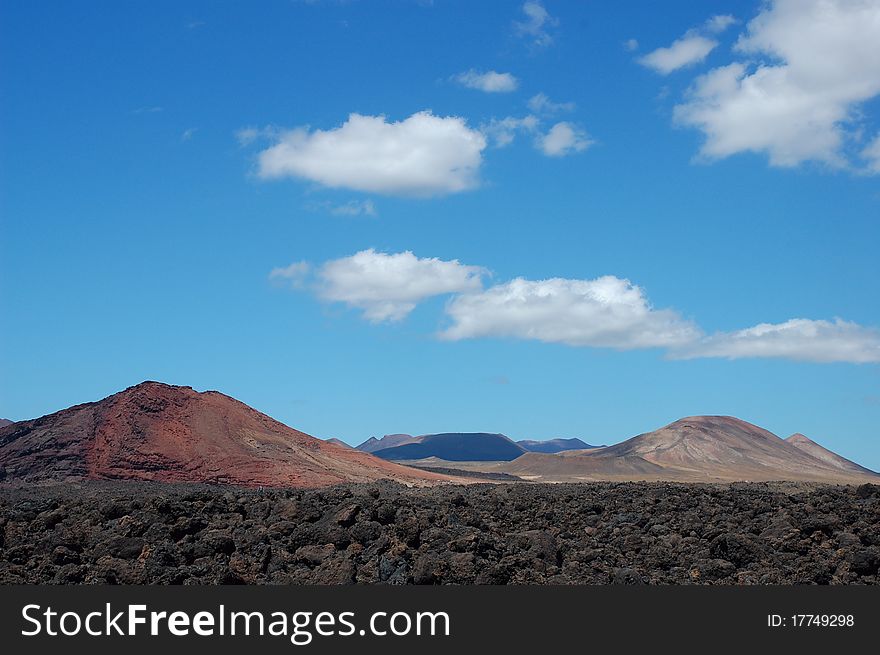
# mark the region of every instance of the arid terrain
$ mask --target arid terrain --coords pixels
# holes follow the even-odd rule
[[[497,433],[441,433],[418,436],[391,434],[380,439],[370,438],[355,449],[336,439],[321,440],[279,422],[222,393],[147,381],[98,401],[74,406],[45,416],[0,427],[0,481],[43,483],[80,480],[146,480],[170,483],[201,483],[261,487],[321,487],[336,484],[392,480],[415,486],[495,480],[546,482],[628,481],[730,482],[741,481],[800,481],[853,484],[880,483],[880,475],[834,453],[799,433],[784,439],[760,427],[730,416],[692,416],[610,446],[571,449],[572,445],[588,445],[579,440],[519,441]]]
[[[530,452],[500,433],[446,433],[416,437],[397,435],[368,441],[364,450],[313,438],[218,392],[146,382],[100,400],[0,428],[0,583],[246,584],[529,584],[877,584],[880,554],[880,476],[796,433],[787,440],[734,417],[692,416],[611,446],[560,450],[583,442],[563,441],[549,446],[553,453]],[[376,456],[401,454],[409,467]]]
[[[798,481],[853,484],[880,483],[880,475],[832,452],[799,433],[783,439],[764,429],[737,418],[722,416],[695,416],[681,419],[653,432],[643,434],[611,446],[569,450],[551,454],[529,452],[509,461],[468,461],[446,462],[437,455],[406,463],[434,471],[441,468],[467,470],[473,473],[502,473],[537,482],[652,481],[704,482],[709,483],[747,481]]]
[[[342,483],[390,479],[413,484],[431,484],[448,478],[391,463],[362,452],[318,439],[283,424],[230,397],[216,391],[196,392],[191,388],[146,381],[97,402],[82,404],[33,420],[23,421],[0,428],[0,479],[40,482],[91,479],[153,480],[163,482],[200,482],[255,486],[316,487]]]
[[[492,484],[414,488],[388,482],[339,486],[319,490],[266,490],[128,482],[88,482],[44,487],[29,485],[0,489],[0,583],[317,584],[521,584],[876,584],[880,579],[880,486],[826,486],[802,483],[711,485],[664,483]]]

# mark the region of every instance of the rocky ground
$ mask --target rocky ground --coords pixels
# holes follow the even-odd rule
[[[666,483],[490,484],[411,489],[390,482],[343,486],[320,490],[260,490],[125,482],[69,484],[52,487],[0,487],[0,583],[318,584],[377,583],[522,584],[775,584],[877,584],[880,580],[880,486],[822,486],[799,484],[740,484],[717,486]]]

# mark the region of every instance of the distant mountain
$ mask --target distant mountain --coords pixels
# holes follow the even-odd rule
[[[767,430],[733,417],[717,416],[696,416],[682,419],[651,433],[644,434],[595,452],[615,456],[636,455],[670,470],[678,470],[683,475],[704,475],[710,478],[741,480],[775,480],[779,479],[824,480],[840,478],[846,471],[817,458],[805,450],[780,438]]]
[[[417,438],[407,434],[390,434],[378,439],[371,437],[356,447],[357,450],[372,453],[376,451],[401,445],[405,443],[411,442]]]
[[[861,466],[821,446],[804,435],[799,433],[795,433],[787,438],[785,441],[824,462],[832,466],[839,468],[844,471],[857,474],[874,473],[871,470]]]
[[[847,484],[880,483],[880,475],[836,454],[799,434],[783,439],[751,423],[729,416],[690,416],[654,431],[639,435],[615,445],[585,450],[568,450],[553,454],[530,452],[512,461],[467,466],[469,470],[511,474],[526,480],[545,482],[631,481],[635,480],[691,482],[724,482],[790,480]]]
[[[216,390],[200,393],[191,388],[146,381],[97,402],[78,405],[34,420],[22,421],[0,428],[0,471],[7,480],[42,482],[88,479],[150,480],[159,482],[216,483],[252,486],[314,487],[347,482],[366,482],[387,479],[416,484],[448,480],[445,476],[400,466],[355,450],[332,445],[287,426]]]
[[[843,483],[880,482],[880,475],[843,458],[800,435],[795,435],[785,440],[759,427],[733,417],[717,416],[693,416],[676,421],[658,430],[640,435],[615,445],[584,452],[564,451],[558,454],[529,453],[507,464],[492,465],[487,470],[512,474],[528,480],[541,481],[638,480],[665,480],[691,482],[769,481],[786,480]]]
[[[519,440],[516,443],[529,452],[545,453],[550,454],[571,450],[592,449],[597,447],[588,444],[577,438],[564,439],[560,438],[542,441],[536,440]]]
[[[10,425],[14,422],[13,421],[6,419],[0,418],[0,428]]]
[[[524,454],[526,450],[504,435],[487,433],[441,433],[410,438],[399,445],[373,451],[373,454],[384,459],[399,461],[422,459],[432,457],[448,461],[510,461]]]

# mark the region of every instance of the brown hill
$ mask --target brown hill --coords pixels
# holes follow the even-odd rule
[[[653,432],[642,434],[615,445],[594,450],[551,455],[527,454],[507,464],[495,464],[491,470],[513,474],[527,479],[551,481],[602,480],[665,480],[695,482],[764,481],[786,480],[849,483],[880,482],[880,476],[813,443],[807,444],[801,439],[787,441],[759,427],[733,417],[713,416],[697,416],[682,419]]]
[[[597,451],[603,455],[626,456],[638,456],[684,476],[704,476],[708,478],[743,480],[838,480],[849,475],[838,467],[832,466],[764,429],[734,417],[716,416],[696,416],[678,420],[656,431],[640,435],[616,445]]]
[[[82,404],[33,420],[18,422],[0,429],[0,470],[8,480],[53,481],[72,479],[133,479],[166,482],[201,482],[259,486],[315,487],[339,483],[392,479],[407,483],[423,484],[446,480],[446,476],[415,470],[378,459],[366,453],[328,443],[291,428],[216,390],[200,393],[191,388],[146,381],[97,402]]]
[[[4,427],[13,423],[13,421],[6,419],[0,418],[0,428]]]
[[[873,471],[859,465],[821,446],[804,435],[796,432],[785,440],[788,444],[792,445],[802,450],[812,456],[832,466],[851,473],[858,474],[873,474]]]

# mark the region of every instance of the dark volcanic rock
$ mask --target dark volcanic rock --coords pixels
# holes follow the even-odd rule
[[[705,485],[665,483],[511,484],[411,488],[388,482],[340,486],[319,490],[269,490],[130,482],[90,482],[52,486],[0,486],[0,583],[107,584],[877,584],[880,580],[880,500],[876,487],[828,486],[797,483]]]

